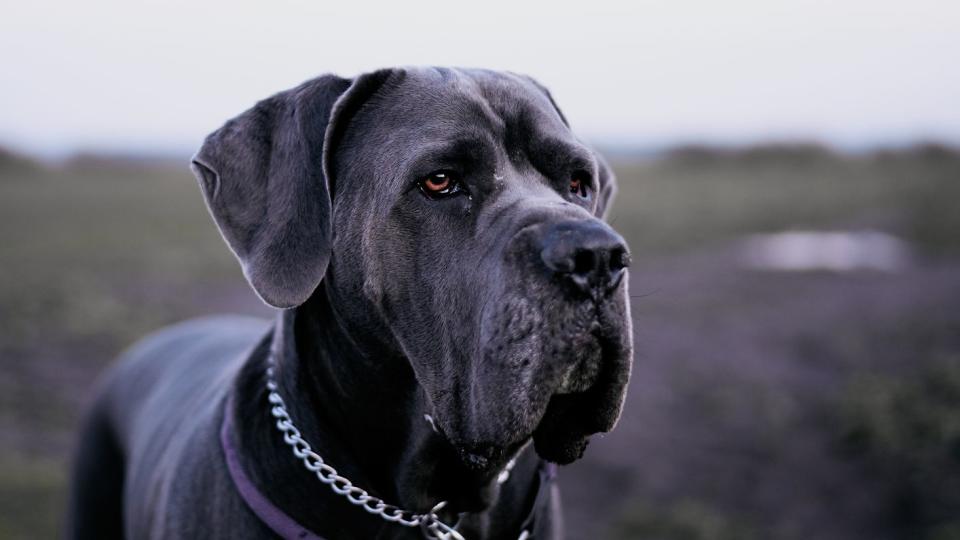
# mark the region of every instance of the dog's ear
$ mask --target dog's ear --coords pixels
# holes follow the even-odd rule
[[[616,178],[611,168],[604,158],[596,152],[594,152],[598,168],[598,180],[597,207],[594,214],[601,219],[605,219],[607,215],[613,199],[617,191],[617,187]]]
[[[280,308],[294,307],[306,301],[322,280],[330,259],[332,239],[331,221],[332,207],[328,160],[335,146],[329,134],[341,132],[350,115],[388,78],[387,70],[360,76],[354,81],[330,75],[320,77],[261,101],[208,136],[190,165],[199,181],[209,210],[226,242],[240,261],[244,274],[260,298],[269,305]]]

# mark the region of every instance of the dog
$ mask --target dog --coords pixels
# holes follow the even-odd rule
[[[575,137],[549,92],[530,77],[482,69],[418,68],[381,69],[350,79],[326,74],[263,100],[207,137],[191,164],[215,223],[259,298],[279,310],[276,321],[216,316],[163,329],[132,347],[102,379],[83,427],[73,469],[68,536],[75,539],[438,538],[561,538],[562,524],[554,466],[580,459],[591,435],[613,429],[621,412],[632,361],[632,336],[627,289],[628,247],[603,218],[616,189],[614,175],[601,157]]]

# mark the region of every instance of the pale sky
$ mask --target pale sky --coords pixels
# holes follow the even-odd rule
[[[0,33],[0,144],[44,156],[62,156],[79,150],[189,154],[212,129],[261,98],[324,72],[348,76],[389,65],[455,65],[505,69],[530,74],[548,86],[580,136],[598,143],[654,146],[687,141],[746,143],[767,140],[815,139],[850,148],[934,139],[960,144],[960,1],[902,0],[769,1],[765,0],[620,2],[430,1],[358,2],[237,1],[19,0],[4,5]]]

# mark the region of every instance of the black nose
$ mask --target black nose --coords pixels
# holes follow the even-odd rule
[[[550,225],[544,232],[542,239],[541,257],[547,268],[570,283],[577,289],[596,297],[606,294],[618,286],[630,261],[626,245],[623,239],[606,224],[597,220],[582,220],[580,221],[565,221]]]

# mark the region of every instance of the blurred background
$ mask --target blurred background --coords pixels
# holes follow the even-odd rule
[[[72,435],[96,377],[122,349],[150,330],[185,318],[222,311],[271,315],[250,291],[207,214],[186,162],[204,136],[260,98],[326,71],[348,76],[381,66],[419,64],[479,66],[528,73],[549,87],[579,135],[602,150],[617,170],[621,189],[610,219],[633,247],[631,287],[637,354],[627,406],[617,431],[593,441],[585,459],[560,471],[570,538],[681,540],[774,539],[960,540],[960,65],[960,5],[951,1],[639,2],[616,4],[402,2],[383,6],[309,3],[59,1],[7,4],[0,25],[0,415],[0,539],[54,538],[60,529]]]

